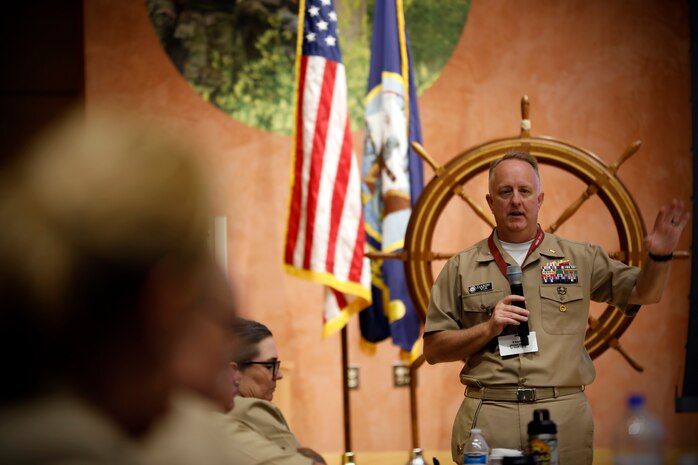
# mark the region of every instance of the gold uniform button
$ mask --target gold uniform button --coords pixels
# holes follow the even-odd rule
[[[559,308],[560,312],[566,312],[567,309],[565,305],[563,304],[561,304]]]

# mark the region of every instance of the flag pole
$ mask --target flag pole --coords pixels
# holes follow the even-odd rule
[[[343,403],[344,438],[345,455],[352,451],[351,436],[350,398],[349,394],[348,377],[348,353],[347,330],[346,324],[341,330],[341,342],[342,364]]]
[[[294,140],[284,259],[284,266],[287,272],[306,279],[324,284],[333,291],[324,299],[324,334],[334,334],[338,323],[346,326],[341,329],[344,435],[345,450],[343,464],[354,463],[351,447],[351,429],[348,378],[348,350],[346,321],[350,315],[371,303],[370,261],[355,251],[365,250],[366,238],[363,219],[360,172],[353,148],[348,107],[345,69],[341,57],[337,16],[333,0],[298,0],[298,30],[296,48],[296,72]],[[326,186],[325,179],[333,179],[334,185]],[[332,208],[318,208],[318,205],[332,205]]]
[[[417,394],[418,370],[426,360],[422,353],[410,366],[410,382],[409,386],[410,392],[410,408],[411,426],[412,448],[414,449],[420,447],[418,412]]]

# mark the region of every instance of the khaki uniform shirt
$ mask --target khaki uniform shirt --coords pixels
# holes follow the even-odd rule
[[[595,376],[595,370],[584,344],[590,300],[614,304],[624,311],[640,270],[609,258],[606,252],[598,246],[565,240],[547,232],[541,245],[528,256],[523,264],[523,286],[529,317],[529,330],[537,332],[538,352],[502,357],[497,346],[493,351],[486,347],[469,357],[460,375],[462,384],[476,386],[577,386],[590,384]],[[488,320],[497,302],[511,293],[509,282],[499,269],[485,239],[451,258],[438,277],[432,289],[425,327],[425,333],[443,330],[468,328]],[[543,266],[559,260],[569,260],[571,265],[576,265],[577,282],[559,283],[545,283],[543,279]],[[503,249],[495,233],[495,244],[508,264],[516,263]]]
[[[80,398],[68,392],[60,392],[6,406],[0,409],[0,464],[28,464],[47,465],[53,464],[92,465],[135,465],[139,464],[136,444],[120,430],[118,426],[102,412]]]
[[[272,403],[262,399],[237,396],[235,400],[235,407],[227,415],[230,427],[237,451],[247,463],[264,464],[297,465],[312,465],[313,460],[299,453],[298,448],[302,446],[291,431],[281,411]]]
[[[170,410],[167,415],[155,424],[153,429],[143,441],[141,450],[143,465],[185,465],[196,464],[219,465],[254,465],[254,462],[243,460],[243,456],[231,442],[225,419],[217,406],[204,397],[192,392],[180,391],[173,396]]]

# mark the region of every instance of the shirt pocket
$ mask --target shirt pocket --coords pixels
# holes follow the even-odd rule
[[[291,450],[295,452],[300,445],[297,440],[290,431],[286,432],[282,432],[272,433],[266,436],[269,441],[276,444],[280,447],[285,450]]]
[[[462,305],[462,319],[464,328],[468,328],[483,322],[489,320],[496,303],[504,297],[503,291],[493,290],[495,291],[473,293],[465,295],[461,297]]]
[[[584,304],[584,294],[581,286],[577,285],[549,285],[540,287],[542,322],[542,326],[545,331],[550,334],[576,334],[586,330],[588,310]]]

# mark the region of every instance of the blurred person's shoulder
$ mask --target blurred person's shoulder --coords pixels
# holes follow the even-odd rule
[[[62,392],[23,401],[4,406],[0,410],[0,463],[50,464],[55,463],[127,464],[138,464],[137,445],[103,414],[87,403],[75,396]]]
[[[173,397],[170,410],[167,415],[154,425],[153,429],[145,439],[142,446],[142,460],[145,465],[169,465],[199,463],[214,464],[238,463],[238,454],[230,441],[225,429],[225,418],[218,410],[215,404],[195,393],[180,390]]]

